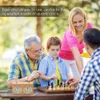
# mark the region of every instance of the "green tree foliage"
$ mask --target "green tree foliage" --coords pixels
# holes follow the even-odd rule
[[[23,37],[24,35],[23,30],[31,25],[31,28],[33,25],[33,31],[39,32],[39,29],[42,37],[41,37],[45,46],[47,38],[49,37],[52,36],[57,36],[61,38],[62,40],[62,37],[65,31],[68,27],[68,16],[71,9],[77,6],[82,7],[84,9],[88,16],[88,20],[94,25],[98,27],[100,27],[100,0],[18,0],[21,2],[15,3],[14,2],[15,0],[4,0],[6,2],[2,2],[5,3],[7,6],[7,1],[8,1],[8,4],[17,5],[38,5],[57,6],[61,7],[62,5],[64,12],[60,16],[56,17],[41,17],[41,20],[39,20],[38,19],[34,17],[33,18],[29,18],[21,17],[23,18],[18,17],[14,18],[0,18],[0,51],[2,51],[9,47],[14,46],[16,44],[22,44],[23,42]],[[37,28],[35,27],[39,26],[41,25],[43,27]],[[41,23],[40,24],[36,26],[36,20],[38,24],[39,23]],[[9,3],[11,1],[13,2],[11,3]],[[38,29],[38,31],[35,30]],[[39,22],[37,21],[41,21]]]
[[[28,35],[26,34],[32,35],[31,33],[32,31],[30,29],[34,30],[35,28],[34,26],[36,22],[35,23],[35,18],[29,17],[30,18],[22,17],[7,17],[9,18],[5,17],[1,17],[3,18],[0,18],[0,53],[1,53],[8,48],[11,47],[15,46],[17,44],[22,45],[24,40],[25,35]]]

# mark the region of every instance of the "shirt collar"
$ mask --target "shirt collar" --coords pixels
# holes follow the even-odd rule
[[[92,53],[91,58],[92,59],[96,56],[100,55],[100,47],[98,48]]]
[[[30,60],[29,59],[29,58],[25,50],[24,51],[24,52],[26,59]]]
[[[48,56],[51,61],[53,61],[55,59],[49,54]],[[58,62],[61,62],[62,61],[60,57],[58,57]]]

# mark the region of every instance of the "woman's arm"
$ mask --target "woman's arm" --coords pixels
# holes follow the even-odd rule
[[[72,47],[71,50],[73,54],[74,58],[76,62],[77,67],[80,73],[82,72],[83,65],[80,53],[77,47],[75,46],[76,47]]]

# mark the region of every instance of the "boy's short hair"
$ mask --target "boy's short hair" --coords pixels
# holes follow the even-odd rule
[[[49,49],[51,45],[58,46],[59,44],[61,48],[61,42],[59,38],[57,37],[50,37],[47,42],[47,49]]]
[[[95,28],[91,28],[84,31],[84,42],[88,44],[92,49],[98,49],[96,48],[100,47],[100,30]]]

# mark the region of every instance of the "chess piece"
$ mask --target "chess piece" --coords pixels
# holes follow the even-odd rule
[[[56,91],[56,89],[54,85],[52,89],[54,91]]]
[[[52,82],[51,85],[52,89],[54,86]]]
[[[59,85],[59,79],[57,79],[57,85]]]
[[[64,82],[62,82],[61,91],[64,91]]]
[[[50,85],[50,81],[48,81],[48,88]]]
[[[71,87],[69,85],[67,88],[68,91],[71,91]]]
[[[68,85],[66,83],[64,90],[65,88],[65,91],[68,91]]]
[[[61,91],[60,90],[59,84],[56,88],[57,91]]]
[[[48,88],[48,91],[52,91],[52,87],[51,84]]]
[[[53,91],[53,86],[54,88],[53,83],[51,83],[48,89],[48,91]]]
[[[71,87],[71,91],[75,91],[75,86],[73,84]]]

